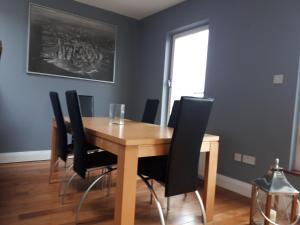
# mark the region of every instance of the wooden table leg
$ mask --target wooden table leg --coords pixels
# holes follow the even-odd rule
[[[206,153],[205,169],[204,184],[204,189],[203,198],[204,204],[206,211],[207,217],[207,221],[209,222],[213,220],[214,210],[215,199],[216,181],[217,171],[218,153],[219,143],[217,142],[211,142],[210,145],[210,151]]]
[[[267,195],[267,197],[265,209],[265,214],[267,218],[270,218],[270,214],[272,201],[272,195]],[[266,219],[264,222],[264,225],[270,225],[270,224]]]
[[[257,187],[254,185],[252,185],[251,200],[250,215],[249,222],[250,220],[250,225],[251,225],[255,224],[253,220],[254,216],[256,212],[256,203]]]
[[[50,169],[49,176],[49,183],[53,182],[52,181],[52,175],[56,168],[54,168],[54,166],[57,160],[58,160],[57,149],[58,146],[57,133],[56,123],[54,119],[52,122],[52,126],[51,149]]]
[[[298,206],[297,202],[298,204],[297,200],[298,202],[298,195],[294,195],[292,200],[291,213],[291,218],[290,218],[293,223],[295,221],[297,217]]]
[[[137,180],[138,151],[136,147],[127,147],[118,154],[117,173],[117,182],[116,193],[115,206],[114,225],[134,225],[135,215],[136,190]]]

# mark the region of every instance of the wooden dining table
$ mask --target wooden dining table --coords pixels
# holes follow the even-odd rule
[[[138,158],[143,157],[168,155],[173,129],[167,127],[128,120],[126,120],[124,125],[112,124],[108,118],[100,117],[83,117],[83,123],[86,133],[86,137],[90,143],[100,148],[115,154],[118,158],[117,167],[114,221],[114,225],[134,225],[137,177]],[[204,184],[203,199],[206,210],[208,222],[213,220],[215,196],[218,155],[219,137],[215,135],[205,134],[200,151],[206,154],[204,178]],[[50,172],[53,172],[53,167],[57,159],[57,129],[55,120],[53,120],[52,125],[51,159],[50,168]],[[65,118],[66,125],[69,126],[70,122],[68,118]]]

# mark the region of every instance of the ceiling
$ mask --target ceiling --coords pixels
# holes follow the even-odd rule
[[[75,0],[75,1],[93,6],[99,8],[110,11],[139,20],[153,14],[185,1],[186,0]]]

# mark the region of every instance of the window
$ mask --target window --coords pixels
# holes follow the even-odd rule
[[[209,32],[208,26],[202,26],[183,32],[176,34],[172,37],[172,42],[171,65],[169,79],[169,99],[167,109],[169,114],[174,100],[179,100],[181,96],[185,96],[204,97],[206,67],[208,46]]]

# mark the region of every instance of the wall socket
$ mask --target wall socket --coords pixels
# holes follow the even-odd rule
[[[283,84],[284,82],[284,74],[275,74],[277,75],[273,75],[273,84]]]
[[[235,161],[250,165],[253,165],[253,167],[256,163],[256,158],[253,156],[248,155],[244,155],[240,153],[234,153],[234,159]]]
[[[238,153],[234,153],[234,160],[240,162],[242,161],[242,154]]]
[[[243,155],[242,158],[242,162],[246,164],[253,165],[257,164],[256,163],[256,158],[252,156],[247,155]]]

